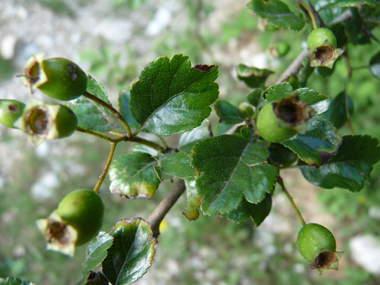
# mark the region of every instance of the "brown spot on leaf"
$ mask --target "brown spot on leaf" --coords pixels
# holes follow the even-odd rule
[[[205,65],[199,64],[193,67],[193,68],[200,72],[208,72],[212,70],[215,66],[216,65]]]

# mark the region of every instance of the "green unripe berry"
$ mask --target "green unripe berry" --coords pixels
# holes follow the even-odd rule
[[[313,269],[318,269],[321,276],[324,273],[329,269],[337,270],[339,265],[339,259],[343,256],[344,252],[340,252],[336,251],[336,241],[333,235],[330,230],[323,226],[315,223],[311,223],[306,225],[299,231],[297,239],[297,246],[300,253],[304,258],[310,262],[309,266]]]
[[[78,237],[76,241],[76,245],[80,245],[89,241],[98,234],[102,226],[104,213],[104,206],[100,196],[95,191],[87,189],[82,189],[78,190],[75,190],[64,197],[59,204],[56,213],[59,214],[65,223],[73,227],[78,232]]]
[[[44,141],[67,137],[74,133],[78,124],[78,119],[72,110],[66,106],[58,104],[45,104],[42,102],[36,100],[25,107],[23,113],[19,119],[15,122],[15,126],[24,131],[28,136],[30,140],[34,145],[38,145]]]
[[[300,253],[305,259],[311,262],[314,261],[321,252],[321,250],[330,251],[336,251],[336,243],[335,238],[331,232],[325,227],[321,225],[313,223],[310,223],[305,226],[299,231],[297,239],[297,246]]]
[[[307,39],[307,44],[309,53],[311,57],[310,66],[313,67],[323,66],[328,68],[332,68],[336,59],[343,53],[343,49],[337,48],[337,40],[333,32],[326,28],[319,28],[312,31],[309,35]]]
[[[25,106],[25,104],[19,101],[15,100],[0,99],[0,122],[4,125],[9,128],[18,128],[14,126],[14,122],[17,121],[22,114]]]
[[[337,47],[337,41],[335,36],[333,32],[327,28],[320,28],[313,30],[309,35],[307,39],[307,44],[308,48],[313,48],[318,47],[324,44],[326,40],[334,47]]]
[[[38,54],[30,58],[25,68],[22,78],[23,82],[29,89],[31,93],[38,88],[46,95],[55,99],[66,101],[74,99],[82,95],[86,91],[87,85],[87,76],[80,67],[70,60],[63,58],[56,58],[44,59],[44,55]]]
[[[287,127],[281,125],[281,120],[277,116],[274,111],[274,107],[272,103],[270,103],[263,107],[260,112],[257,121],[257,129],[261,137],[270,142],[282,142],[289,139],[297,133],[294,129]]]

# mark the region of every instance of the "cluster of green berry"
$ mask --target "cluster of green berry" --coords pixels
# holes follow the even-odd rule
[[[46,219],[37,220],[37,226],[46,238],[48,249],[56,250],[71,256],[75,253],[75,246],[85,243],[97,235],[102,225],[104,212],[104,205],[99,195],[94,190],[80,189],[69,193],[59,204],[57,209]],[[44,141],[67,137],[73,134],[78,124],[77,117],[71,109],[61,104],[49,104],[36,100],[28,104],[16,100],[0,99],[0,122],[7,127],[19,129],[26,133],[32,143],[38,145]],[[32,94],[37,88],[51,98],[64,101],[68,101],[77,98],[86,92],[87,82],[87,76],[78,65],[69,60],[62,58],[53,58],[45,60],[43,55],[39,54],[31,57],[26,66],[24,72],[21,76],[23,82]]]
[[[294,95],[291,95],[276,102],[272,102],[263,107],[260,112],[257,121],[257,129],[261,137],[270,142],[279,143],[289,139],[298,133],[302,132],[306,129],[308,120],[314,115],[307,104],[300,102],[298,97]],[[319,28],[312,31],[309,35],[307,39],[308,50],[311,58],[310,65],[312,67],[319,67],[317,66],[332,68],[334,63],[339,56],[343,53],[342,49],[337,48],[337,40],[333,32],[326,28]]]

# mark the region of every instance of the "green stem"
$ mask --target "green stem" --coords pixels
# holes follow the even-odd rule
[[[124,137],[125,135],[126,134],[114,131],[108,131],[107,134],[108,134],[119,137]]]
[[[79,127],[77,127],[76,130],[96,137],[106,140],[112,143],[126,142],[129,141],[143,144],[154,149],[158,151],[163,151],[165,148],[154,142],[144,139],[140,137],[129,137],[126,135],[120,136],[117,138],[111,138],[102,134]]]
[[[149,141],[140,137],[132,137],[128,139],[130,141],[140,143],[150,147],[158,151],[163,151],[164,149],[165,148],[156,143],[151,141]]]
[[[86,91],[85,92],[83,95],[85,97],[95,102],[108,109],[116,118],[120,120],[126,129],[129,137],[132,135],[131,129],[128,123],[125,119],[116,109],[112,107],[112,105],[105,102],[96,96]]]
[[[89,130],[79,127],[76,128],[77,131],[92,135],[93,136],[106,140],[112,143],[114,142],[114,139],[111,138],[107,136],[94,132],[90,130]]]
[[[311,18],[313,29],[317,29],[318,27],[316,23],[315,18],[312,12],[308,6],[306,4],[301,1],[299,1],[299,3],[302,7],[303,8],[308,12],[310,18]]]
[[[305,226],[306,226],[305,220],[303,218],[301,213],[298,208],[294,202],[293,198],[291,196],[287,190],[284,184],[283,180],[279,174],[277,181],[280,185],[282,188],[282,190],[286,195],[296,213],[301,222],[302,225]]]
[[[117,143],[113,142],[111,144],[111,148],[107,162],[104,169],[102,173],[99,177],[99,179],[94,189],[95,192],[98,193],[101,186],[105,178],[112,160],[115,150]]]

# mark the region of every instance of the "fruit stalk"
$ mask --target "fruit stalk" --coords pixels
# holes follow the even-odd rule
[[[282,176],[278,176],[277,181],[280,185],[282,188],[282,190],[286,195],[291,204],[297,215],[300,220],[301,224],[304,226],[306,226],[306,223],[302,216],[302,215],[298,208],[294,202],[293,198],[292,197],[287,190],[285,186],[282,178],[280,177]]]
[[[102,173],[99,177],[99,179],[94,189],[94,190],[97,194],[99,191],[99,189],[103,182],[105,178],[112,160],[115,151],[116,145],[118,143],[112,142],[111,143],[111,147],[108,159],[107,158],[107,162]]]

